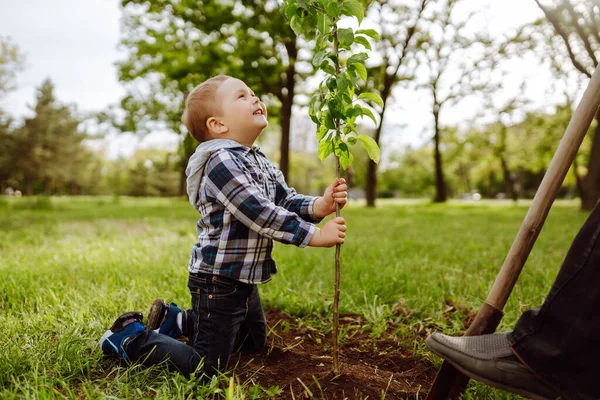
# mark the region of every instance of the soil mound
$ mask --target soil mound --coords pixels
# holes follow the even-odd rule
[[[384,333],[379,339],[373,339],[361,327],[365,321],[360,315],[346,315],[340,317],[340,330],[346,332],[340,344],[340,374],[336,376],[332,371],[331,335],[325,335],[315,330],[300,325],[292,318],[276,309],[270,309],[265,312],[270,331],[266,349],[257,354],[241,354],[233,356],[230,364],[237,364],[235,373],[243,380],[250,379],[265,388],[279,386],[280,394],[273,397],[283,399],[381,399],[384,394],[386,399],[409,399],[424,398],[434,379],[436,371],[432,363],[423,360],[415,359],[411,351],[402,348],[391,335]]]

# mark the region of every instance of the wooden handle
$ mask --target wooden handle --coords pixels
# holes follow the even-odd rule
[[[540,185],[527,214],[514,241],[492,288],[486,302],[496,308],[503,309],[542,228],[550,209],[561,187],[565,177],[598,110],[600,103],[600,67],[595,71],[558,147]]]

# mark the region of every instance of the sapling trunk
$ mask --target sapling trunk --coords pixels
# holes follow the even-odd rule
[[[340,261],[341,245],[337,243],[336,247],[335,258],[335,274],[334,293],[333,316],[333,370],[335,374],[339,374],[339,360],[338,339],[339,317],[339,309],[340,287],[341,265]],[[336,156],[336,178],[340,179],[340,162],[339,157]],[[340,207],[338,203],[336,203],[336,217],[340,217]]]
[[[339,374],[340,371],[339,366],[338,331],[339,327],[339,307],[340,287],[341,265],[340,259],[341,245],[337,243],[336,247],[335,258],[335,273],[334,294],[333,317],[333,370],[335,374]],[[340,71],[339,58],[339,44],[337,32],[336,20],[334,19],[333,37],[334,39],[334,52],[337,61],[335,64],[336,72],[336,76],[338,76]],[[336,178],[340,179],[340,169],[341,169],[339,156],[335,156],[336,164]],[[336,201],[335,205],[336,209],[336,218],[340,216],[340,206]],[[335,125],[339,133],[339,120],[335,120]]]

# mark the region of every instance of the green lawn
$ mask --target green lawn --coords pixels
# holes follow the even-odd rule
[[[27,199],[0,199],[0,398],[177,398],[200,397],[220,391],[215,387],[200,388],[192,382],[159,369],[125,368],[102,357],[96,342],[118,314],[128,310],[147,311],[153,299],[160,296],[185,307],[191,305],[186,283],[188,254],[196,238],[195,230],[196,212],[183,199],[83,198]],[[436,327],[448,333],[463,333],[460,312],[449,317],[443,305],[446,299],[475,310],[486,297],[529,205],[488,202],[436,205],[414,202],[381,202],[375,210],[352,204],[343,211],[348,227],[348,237],[342,249],[342,278],[341,313],[363,313],[375,335],[387,321],[399,322],[398,334],[407,348],[413,348],[418,357],[434,358],[422,344],[423,331]],[[333,289],[333,249],[296,248],[277,244],[275,253],[280,273],[261,290],[265,306],[275,306],[317,328],[328,330]],[[500,330],[509,330],[522,310],[541,304],[572,240],[585,219],[576,202],[556,203],[508,304]],[[467,398],[516,398],[474,383],[470,384]],[[410,316],[397,316],[392,307],[400,300]],[[253,393],[251,385],[240,382],[236,393]]]

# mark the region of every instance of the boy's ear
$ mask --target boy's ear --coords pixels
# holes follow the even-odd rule
[[[217,134],[224,134],[228,132],[229,131],[228,127],[221,122],[216,118],[214,117],[210,117],[206,122],[206,124],[208,131]]]

